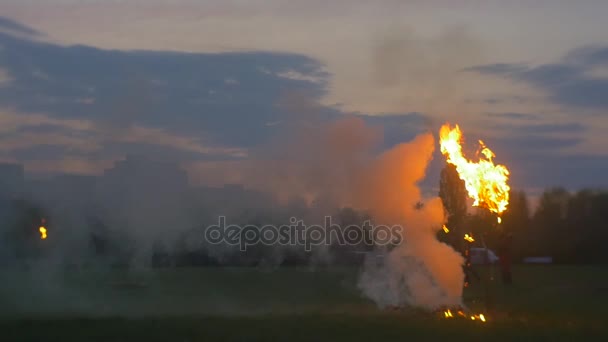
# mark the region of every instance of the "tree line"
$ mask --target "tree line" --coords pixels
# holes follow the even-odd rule
[[[461,251],[467,242],[461,237],[468,232],[472,232],[474,236],[482,237],[488,248],[499,248],[501,238],[506,235],[512,236],[511,253],[515,262],[521,261],[526,257],[547,256],[552,258],[555,263],[608,263],[608,255],[604,251],[604,247],[608,241],[608,191],[600,189],[583,189],[572,193],[561,187],[550,188],[543,192],[536,207],[532,210],[524,190],[512,190],[510,194],[510,202],[506,212],[502,216],[502,224],[497,224],[496,217],[482,209],[469,211],[467,201],[467,192],[455,169],[451,164],[442,169],[439,194],[446,210],[450,232],[441,238]]]
[[[541,196],[536,207],[532,210],[525,192],[520,190],[511,190],[509,207],[502,217],[502,224],[497,224],[496,217],[483,209],[471,209],[466,189],[453,166],[447,165],[441,172],[439,194],[446,209],[448,233],[438,229],[438,238],[462,252],[471,244],[463,239],[464,234],[471,234],[475,239],[474,246],[481,247],[482,243],[490,249],[501,250],[505,236],[510,236],[509,253],[513,262],[520,262],[526,257],[549,256],[557,263],[607,263],[608,259],[603,247],[608,240],[608,191],[591,189],[570,192],[562,188],[547,189]],[[202,227],[176,227],[181,233],[174,241],[169,242],[161,238],[152,247],[151,263],[159,266],[176,265],[242,265],[253,266],[266,263],[274,265],[300,265],[314,262],[315,255],[298,249],[278,251],[269,246],[256,246],[243,253],[237,250],[232,253],[214,253],[201,245],[192,243],[202,236]],[[43,257],[56,242],[55,227],[58,217],[35,203],[24,199],[12,199],[0,197],[0,261]],[[86,244],[85,253],[79,252],[77,258],[105,259],[114,264],[128,265],[133,257],[134,246],[139,245],[127,232],[112,226],[101,217],[92,216],[85,219],[77,228],[88,233],[79,242]],[[364,253],[369,251],[369,246],[330,246],[326,251],[329,255],[328,262],[350,264],[361,262]],[[338,208],[333,214],[336,222],[343,226],[352,224],[361,226],[364,221],[372,219],[367,213],[350,208]],[[253,218],[246,214],[241,224],[281,224],[295,211],[291,206],[283,209],[285,215],[278,217],[274,214],[257,213]],[[42,241],[39,236],[38,227],[44,217],[50,226],[50,236],[48,241]],[[301,205],[298,213],[305,214],[306,209]]]

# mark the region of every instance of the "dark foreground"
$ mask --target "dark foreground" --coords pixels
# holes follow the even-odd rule
[[[497,283],[490,291],[495,310],[484,323],[461,319],[446,320],[437,315],[416,311],[380,311],[360,296],[356,288],[356,270],[345,269],[309,271],[298,269],[283,269],[267,272],[249,269],[190,269],[164,270],[134,274],[114,271],[47,273],[42,280],[39,273],[13,271],[0,286],[1,341],[181,341],[256,340],[329,341],[430,340],[447,339],[451,341],[487,339],[493,341],[528,339],[534,340],[563,341],[608,338],[608,268],[585,266],[529,266],[515,268],[515,284],[507,288]],[[466,303],[475,310],[484,311],[485,301],[483,287],[476,285],[465,292]]]
[[[51,319],[2,322],[3,341],[222,341],[226,340],[247,341],[263,341],[274,340],[297,341],[435,341],[440,339],[477,341],[483,340],[494,341],[515,341],[526,339],[537,341],[576,341],[593,340],[608,336],[599,325],[585,324],[578,322],[568,324],[546,321],[533,322],[513,321],[491,322],[483,325],[460,321],[440,321],[430,318],[417,317],[401,314],[376,314],[362,315],[340,314],[321,314],[317,315],[274,315],[254,317],[198,317],[194,316],[138,319]]]

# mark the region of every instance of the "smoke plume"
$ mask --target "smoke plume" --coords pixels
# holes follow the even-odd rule
[[[376,224],[399,225],[403,228],[403,238],[398,246],[390,250],[381,249],[369,255],[360,278],[359,286],[363,293],[381,307],[392,306],[413,306],[432,309],[445,305],[459,305],[461,301],[462,287],[464,276],[462,269],[463,257],[449,246],[437,240],[436,234],[444,222],[444,211],[440,198],[424,198],[417,184],[423,180],[435,147],[434,136],[429,133],[423,134],[409,142],[400,144],[378,155],[377,151],[378,143],[382,141],[382,132],[365,124],[361,119],[350,118],[340,120],[309,131],[299,131],[289,143],[283,143],[263,160],[254,162],[249,177],[252,187],[271,189],[286,198],[302,195],[330,208],[348,206],[370,212]],[[272,164],[272,174],[263,171]]]
[[[444,221],[443,207],[440,198],[422,198],[421,192],[417,185],[425,176],[426,167],[430,161],[434,147],[434,140],[432,134],[423,134],[410,142],[399,145],[380,156],[369,172],[365,180],[367,184],[362,188],[362,194],[358,197],[366,207],[370,208],[379,223],[390,224],[400,224],[403,228],[403,238],[400,244],[390,251],[384,250],[379,254],[371,254],[365,264],[359,285],[363,292],[381,307],[406,305],[432,309],[445,305],[457,305],[461,304],[462,285],[465,278],[461,268],[463,260],[461,255],[449,246],[437,240],[436,233]]]

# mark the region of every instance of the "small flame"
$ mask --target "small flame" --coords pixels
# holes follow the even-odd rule
[[[47,239],[47,230],[44,226],[40,226],[39,229],[40,235],[40,239],[43,240]]]
[[[478,320],[485,323],[486,321],[486,319],[484,315],[482,314],[478,314],[476,315],[472,315],[471,314],[470,319],[474,321]]]
[[[480,321],[484,323],[487,322],[485,315],[481,313],[477,314],[467,313],[461,308],[454,308],[454,311],[446,308],[439,312],[443,312],[443,317],[447,319],[457,318],[459,317],[462,319],[469,319],[473,321]]]
[[[443,230],[446,234],[449,233],[449,230],[447,226],[445,225],[444,224],[442,228]]]
[[[494,154],[480,139],[481,153],[483,155],[477,163],[469,160],[463,155],[461,143],[462,139],[462,134],[458,125],[452,128],[449,124],[444,124],[440,130],[440,143],[441,151],[446,157],[447,162],[455,166],[460,178],[464,181],[468,194],[474,201],[473,206],[485,207],[492,212],[498,215],[498,223],[501,222],[500,216],[507,208],[509,201],[509,194],[510,188],[507,183],[509,175],[508,169],[503,165],[495,165],[493,161]]]
[[[471,235],[467,234],[464,235],[464,240],[469,241],[467,242],[471,243],[475,241],[473,237]]]

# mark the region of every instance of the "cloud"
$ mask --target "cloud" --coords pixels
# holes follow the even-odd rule
[[[579,48],[572,50],[566,55],[564,59],[572,63],[589,65],[593,66],[602,65],[608,65],[608,47],[602,46],[588,46]]]
[[[27,149],[38,146],[65,146],[71,149],[86,152],[93,152],[101,148],[98,144],[84,137],[72,136],[55,131],[41,133],[21,132],[7,137],[3,137],[0,140],[0,151],[12,151],[17,153],[23,149]]]
[[[21,24],[9,18],[0,16],[0,31],[9,31],[13,33],[22,34],[30,36],[38,36],[42,35],[40,32],[31,28]]]
[[[575,146],[579,144],[583,141],[583,138],[577,137],[558,137],[542,136],[524,135],[513,136],[508,138],[495,139],[495,146],[494,150],[507,149],[511,151],[509,154],[517,156],[523,155],[530,156],[535,159],[542,160],[549,154],[554,154],[561,149]]]
[[[95,174],[102,170],[112,167],[114,160],[92,160],[84,158],[65,155],[59,158],[55,158],[51,157],[32,160],[25,163],[25,171],[29,173],[44,174],[58,174],[62,173],[75,174]]]
[[[334,76],[318,60],[302,54],[253,51],[222,53],[110,50],[81,45],[62,45],[0,30],[0,69],[8,82],[0,83],[0,158],[4,160],[24,161],[28,170],[57,170],[64,164],[73,170],[92,170],[95,165],[104,165],[127,154],[142,154],[153,158],[177,160],[205,172],[217,171],[217,180],[232,174],[238,180],[237,164],[259,157],[259,150],[285,141],[284,137],[297,132],[309,132],[346,117],[355,117],[382,133],[383,141],[377,146],[378,151],[411,139],[420,132],[437,129],[438,125],[426,113],[408,112],[409,101],[398,102],[403,114],[366,115],[362,112],[347,112],[339,105],[322,105]],[[460,70],[479,53],[476,41],[465,32],[459,31],[452,35],[445,33],[428,42],[416,35],[390,35],[372,48],[374,71],[371,75],[380,95],[388,88],[396,94],[409,94],[400,81],[419,79],[429,91],[428,112],[438,111],[436,106],[465,113],[463,108],[456,106],[449,95],[452,89],[468,88],[458,80],[464,75],[455,75],[446,82],[442,71]],[[585,142],[591,128],[571,120],[545,120],[548,116],[534,109],[514,107],[488,114],[484,108],[484,120],[474,120],[476,125],[494,120],[484,127],[474,139],[483,138],[495,150],[501,159],[518,167],[532,159],[543,160],[547,154],[565,153]],[[572,106],[579,101],[588,101],[596,91],[599,98],[583,106],[596,108],[602,100],[602,90],[585,90],[583,83],[603,82],[603,78],[590,75],[589,70],[604,65],[606,50],[599,46],[572,51],[557,63],[534,66],[523,64],[494,64],[471,67],[467,71],[511,79],[544,89],[557,99]],[[429,187],[437,184],[432,175],[440,173],[442,158],[437,154],[430,165]],[[465,42],[456,60],[449,59],[450,45]],[[357,96],[385,103],[384,98],[362,93]],[[400,61],[413,54],[414,65],[402,66]],[[455,119],[464,125],[471,124],[464,115]],[[513,97],[509,101],[523,104],[521,98]],[[561,94],[572,87],[584,94],[573,91]],[[428,61],[424,56],[440,56]]]
[[[164,129],[184,135],[208,137],[213,143],[242,147],[261,142],[273,129],[264,123],[281,120],[283,112],[275,105],[287,91],[300,91],[313,99],[319,99],[325,92],[327,75],[319,62],[305,56],[285,53],[249,52],[207,54],[152,51],[129,51],[105,50],[84,46],[64,46],[24,39],[0,32],[0,43],[3,47],[1,67],[11,75],[13,81],[0,89],[0,105],[25,113],[43,112],[54,118],[86,119],[106,127],[109,134],[134,124]]]
[[[0,87],[1,87],[10,83],[12,80],[11,76],[4,70],[0,68]]]
[[[44,154],[33,151],[37,145],[50,156],[103,160],[119,158],[126,154],[139,154],[191,163],[203,161],[245,158],[251,149],[275,140],[274,136],[293,131],[295,126],[320,126],[345,116],[356,116],[385,133],[387,145],[391,146],[412,138],[425,124],[425,116],[421,114],[371,116],[355,113],[345,113],[336,108],[319,104],[320,99],[327,91],[329,74],[322,64],[311,58],[297,54],[265,52],[202,53],[105,50],[83,45],[66,46],[0,33],[1,55],[0,66],[11,75],[11,82],[0,89],[0,106],[11,109],[0,116],[4,156],[16,160],[32,160]]]
[[[504,63],[474,66],[464,70],[507,78],[532,85],[541,89],[548,93],[551,99],[558,104],[573,107],[578,107],[586,109],[608,109],[608,78],[593,76],[592,69],[598,66],[608,66],[608,47],[584,47],[571,50],[558,63],[543,64],[534,66],[523,64],[508,64]]]
[[[567,123],[555,123],[521,124],[515,124],[501,123],[493,125],[493,129],[506,130],[516,132],[519,134],[526,135],[536,134],[536,135],[556,133],[583,133],[587,131],[587,127],[581,123],[573,122]]]
[[[540,116],[536,114],[525,113],[509,112],[506,112],[502,113],[489,113],[485,114],[489,117],[494,118],[506,119],[519,120],[531,121],[540,119]]]
[[[516,73],[525,71],[529,68],[524,64],[520,64],[498,63],[492,64],[482,65],[465,68],[464,71],[473,71],[486,74],[493,74],[500,75]]]
[[[115,159],[130,153],[149,155],[158,158],[186,161],[217,160],[246,157],[248,148],[263,142],[278,129],[266,122],[282,122],[289,118],[278,104],[289,92],[300,92],[313,103],[325,93],[327,74],[320,63],[308,57],[297,54],[262,52],[214,53],[205,54],[155,51],[132,51],[104,50],[82,45],[66,46],[31,39],[13,33],[18,29],[22,33],[35,31],[8,19],[0,20],[0,27],[12,27],[11,33],[0,31],[0,68],[3,82],[0,88],[0,123],[1,153],[4,159],[22,161],[43,158],[70,158],[69,165],[75,165],[74,159],[102,160]],[[328,115],[334,115],[334,110],[326,111]],[[90,168],[78,166],[83,170]]]
[[[108,136],[105,129],[88,120],[54,118],[41,114],[22,115],[5,111],[0,113],[0,158],[29,164],[38,160],[61,159],[68,157],[73,159],[77,158],[94,162],[98,160],[117,160],[128,154],[144,155],[157,159],[177,161],[197,161],[214,159],[221,160],[245,157],[248,150],[244,149],[210,144],[206,145],[201,139],[171,133],[159,128],[152,128],[136,125],[126,128],[119,134]],[[97,170],[93,173],[98,173],[102,170]]]
[[[527,184],[533,184],[537,187],[544,188],[559,186],[564,186],[572,190],[586,188],[605,187],[606,185],[602,179],[608,171],[608,156],[601,156],[586,154],[563,154],[559,155],[548,155],[541,158],[532,158],[522,159],[518,161],[519,171],[520,175],[515,176],[518,178],[524,178]]]

